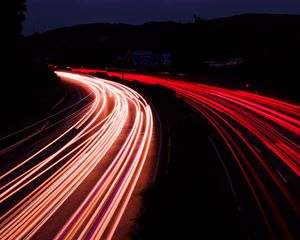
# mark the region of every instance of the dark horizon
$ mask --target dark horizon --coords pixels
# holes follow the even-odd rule
[[[136,2],[135,0],[119,1],[120,0],[106,1],[100,3],[93,0],[85,1],[75,0],[71,4],[69,0],[65,0],[58,2],[45,0],[41,1],[33,0],[28,0],[27,5],[26,20],[24,24],[24,34],[29,35],[36,32],[43,32],[53,29],[81,24],[98,23],[104,22],[111,23],[121,23],[139,25],[151,21],[171,21],[184,23],[193,21],[194,16],[199,16],[208,19],[220,18],[249,13],[278,14],[300,14],[300,2],[289,0],[283,3],[279,0],[255,1],[238,3],[234,0],[227,1],[227,3],[221,2],[217,0],[206,2],[206,0],[201,1],[191,0],[186,1],[180,0],[168,1],[160,1],[156,0],[149,3]]]

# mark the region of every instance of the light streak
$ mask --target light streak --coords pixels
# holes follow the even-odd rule
[[[300,214],[299,200],[287,185],[288,180],[283,181],[277,173],[277,167],[283,166],[282,169],[294,178],[298,180],[296,184],[298,187],[300,174],[300,107],[286,102],[247,92],[231,90],[213,86],[197,83],[137,74],[131,73],[125,73],[122,79],[129,81],[138,81],[145,84],[158,84],[171,89],[175,91],[176,95],[182,97],[187,103],[191,105],[207,119],[218,132],[232,155],[235,162],[239,168],[247,183],[269,230],[272,238],[276,238],[274,231],[274,224],[270,223],[275,219],[276,225],[280,230],[284,239],[290,239],[297,238],[291,232],[279,202],[272,195],[273,191],[277,192],[282,195],[285,200],[294,212],[295,218],[299,220]],[[73,71],[78,71],[86,73],[102,72],[112,76],[122,78],[121,72],[113,72],[101,70],[87,69],[73,69]],[[276,187],[276,189],[271,190],[264,182],[266,175]],[[267,214],[266,208],[271,209],[272,215]],[[262,153],[261,145],[267,153]],[[260,168],[260,173],[255,169]],[[259,146],[260,150],[258,151],[256,146]]]
[[[67,221],[60,223],[55,239],[111,239],[131,197],[149,153],[153,129],[153,118],[151,108],[142,96],[129,88],[120,84],[105,80],[84,75],[58,71],[57,73],[63,80],[81,87],[91,94],[88,102],[76,112],[57,120],[57,114],[44,120],[51,125],[44,125],[42,129],[35,131],[27,137],[3,151],[3,157],[8,152],[15,151],[21,145],[51,127],[60,127],[55,137],[46,143],[33,154],[12,167],[1,176],[0,204],[8,203],[12,200],[17,202],[0,216],[0,239],[31,239],[40,231],[47,231],[47,224],[59,211],[65,211],[65,204],[76,195],[83,185],[91,181],[93,184],[80,203],[69,214],[66,210]],[[1,139],[12,138],[35,125],[29,127]],[[23,191],[29,191],[23,197],[19,199],[18,194]],[[62,131],[65,120],[68,119],[68,128]]]

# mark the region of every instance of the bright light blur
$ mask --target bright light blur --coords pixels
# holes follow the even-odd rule
[[[77,74],[57,71],[57,75],[67,82],[84,88],[88,93],[92,94],[92,101],[69,117],[68,129],[56,136],[54,140],[45,144],[46,145],[1,176],[0,180],[5,180],[5,184],[1,186],[0,203],[8,201],[34,182],[39,182],[23,199],[19,199],[11,209],[0,217],[0,239],[30,239],[47,224],[48,220],[59,211],[65,211],[62,207],[68,200],[91,175],[96,177],[95,183],[78,207],[73,212],[67,221],[62,226],[54,239],[111,239],[134,190],[148,155],[153,131],[153,118],[151,110],[144,98],[134,91],[120,84],[102,79]],[[37,158],[42,160],[22,172],[22,167]],[[46,174],[48,177],[42,181],[38,179]],[[56,143],[64,141],[64,145]]]
[[[285,199],[296,216],[300,217],[300,210],[299,201],[293,196],[297,196],[292,187],[288,188],[286,184],[286,180],[282,181],[282,175],[278,169],[282,169],[294,178],[299,180],[300,172],[300,107],[286,102],[243,91],[230,90],[218,87],[196,83],[130,73],[123,74],[123,79],[129,81],[138,81],[145,84],[158,84],[174,90],[177,96],[181,97],[203,115],[217,131],[225,144],[231,153],[235,162],[245,179],[250,189],[271,234],[272,238],[276,238],[268,217],[263,202],[267,202],[273,217],[278,225],[285,239],[293,239],[293,238],[284,218],[280,203],[272,197],[270,188],[265,184],[265,175],[276,187],[276,191],[282,194]],[[107,75],[122,78],[121,72],[113,72],[101,70],[87,69],[74,69],[72,70],[87,73],[103,72]],[[259,148],[267,149],[267,154],[262,153]],[[254,167],[259,165],[259,171]]]

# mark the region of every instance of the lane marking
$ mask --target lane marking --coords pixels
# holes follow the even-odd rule
[[[263,152],[259,149],[258,149],[254,144],[253,146],[257,152],[261,154]]]
[[[162,130],[162,125],[161,120],[157,111],[153,104],[147,99],[151,106],[151,109],[153,109],[159,124],[159,138],[160,138],[159,142],[158,157],[157,162],[155,168],[154,174],[152,179],[152,183],[154,183],[156,181],[159,167],[161,160],[162,145],[163,141]]]
[[[57,106],[63,102],[65,98],[63,98],[59,100],[51,109],[52,110],[56,108]]]
[[[224,170],[229,183],[232,194],[237,205],[238,210],[241,214],[242,213],[242,209],[238,199],[237,194],[234,188],[233,183],[230,176],[226,166],[222,157],[217,148],[215,144],[211,138],[212,137],[208,136],[209,140],[211,143],[218,156],[220,160]]]
[[[29,140],[34,137],[40,133],[48,126],[49,122],[48,120],[40,129],[36,130],[36,131],[25,138],[21,140],[16,143],[9,146],[5,148],[0,150],[0,156],[1,156],[9,152],[18,147]]]
[[[283,176],[279,170],[276,170],[277,175],[278,174],[285,184],[288,184],[288,180]]]

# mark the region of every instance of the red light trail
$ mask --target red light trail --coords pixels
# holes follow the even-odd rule
[[[80,100],[77,105],[77,110],[71,113],[67,113],[73,105],[40,122],[1,139],[0,141],[16,138],[25,131],[32,130],[28,136],[0,152],[1,162],[6,161],[4,157],[12,151],[16,151],[27,142],[40,135],[41,147],[33,153],[13,165],[9,165],[7,171],[0,176],[1,182],[0,203],[7,205],[13,204],[0,217],[0,239],[31,239],[43,231],[47,234],[47,227],[54,224],[59,226],[55,234],[55,239],[111,239],[134,190],[148,156],[153,132],[153,118],[150,106],[139,94],[123,85],[102,79],[66,72],[56,72],[66,82],[82,87],[88,93],[86,97]],[[44,133],[48,129],[55,129],[55,136],[51,137]],[[37,130],[33,129],[41,123],[43,125]],[[55,223],[51,222],[52,218],[57,219]],[[86,193],[82,198],[82,191]],[[73,207],[68,207],[69,203]]]
[[[138,81],[145,84],[158,84],[174,90],[177,95],[181,97],[203,115],[215,128],[231,153],[235,162],[247,183],[268,228],[272,238],[276,238],[274,229],[279,227],[281,233],[284,239],[292,239],[296,238],[290,230],[290,225],[287,224],[287,217],[282,209],[282,202],[287,203],[289,210],[295,218],[298,226],[300,213],[299,198],[297,200],[298,193],[300,170],[300,107],[292,104],[266,97],[242,91],[237,91],[196,83],[177,80],[137,74],[127,73],[123,75],[119,72],[113,72],[100,70],[78,69],[72,70],[87,73],[103,72],[111,76],[122,78],[128,81]],[[282,171],[294,181],[291,183],[287,184],[287,179],[283,176]],[[280,193],[280,199],[272,196],[273,192]],[[271,215],[267,209],[270,209]]]

